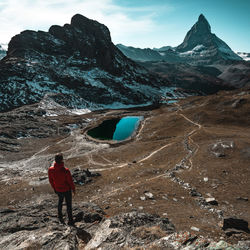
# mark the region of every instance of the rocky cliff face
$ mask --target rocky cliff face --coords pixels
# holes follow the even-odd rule
[[[118,107],[124,105],[135,105],[149,103],[160,94],[160,87],[168,86],[167,81],[161,81],[151,74],[145,69],[124,56],[112,43],[108,28],[104,25],[78,14],[73,16],[70,24],[65,24],[63,27],[54,25],[50,28],[48,32],[38,31],[38,32],[27,30],[20,33],[12,38],[9,44],[7,55],[0,63],[1,76],[0,77],[0,88],[1,104],[0,111],[8,110],[26,104],[34,103],[39,101],[47,94],[56,101],[61,104],[68,107],[87,108],[91,109],[109,107]]]

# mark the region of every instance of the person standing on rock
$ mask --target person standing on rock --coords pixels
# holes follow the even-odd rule
[[[62,154],[57,154],[55,157],[55,161],[48,171],[49,181],[56,194],[58,195],[58,216],[59,220],[63,223],[62,207],[64,198],[66,200],[68,219],[68,225],[72,225],[74,224],[73,220],[72,211],[72,190],[74,195],[75,195],[75,186],[69,169],[64,167],[63,156]]]

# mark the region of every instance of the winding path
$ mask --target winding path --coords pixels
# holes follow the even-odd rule
[[[195,143],[191,137],[198,131],[202,128],[202,125],[193,121],[181,113],[179,115],[189,122],[198,127],[194,129],[186,135],[185,134],[184,139],[183,141],[185,146],[188,151],[188,154],[182,159],[180,163],[175,165],[172,169],[168,170],[167,173],[161,174],[148,179],[131,184],[125,187],[121,187],[101,195],[94,198],[90,201],[94,201],[104,197],[108,197],[113,195],[120,191],[125,191],[125,190],[135,186],[138,185],[144,184],[158,178],[165,177],[172,177],[173,173],[174,173],[180,170],[187,169],[191,169],[193,165],[192,160],[192,159],[199,149],[199,145]],[[174,144],[175,143],[168,143],[160,148],[150,153],[150,154],[139,161],[137,162],[139,163],[143,162],[151,158],[151,157],[159,152],[165,148],[170,146]],[[117,169],[125,167],[129,165],[129,163],[124,163],[119,165],[108,168],[102,169],[94,169],[91,171],[105,171]],[[177,106],[178,110],[176,112],[177,115],[182,110],[181,106],[177,103],[173,103]],[[189,167],[188,167],[184,164],[188,161],[190,165]],[[191,144],[195,145],[195,149],[192,149]],[[143,126],[142,126],[139,132],[140,133],[141,133]]]

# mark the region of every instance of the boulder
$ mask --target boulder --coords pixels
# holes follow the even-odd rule
[[[239,233],[239,231],[248,233],[250,233],[250,231],[248,227],[248,222],[242,219],[241,219],[234,217],[228,217],[223,219],[223,225],[222,229],[229,232],[229,228],[230,229],[230,233],[228,234],[232,234],[235,233],[231,230],[234,229],[239,230],[237,231],[235,231],[237,233]]]

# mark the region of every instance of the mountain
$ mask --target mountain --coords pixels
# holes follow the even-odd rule
[[[215,35],[216,34],[211,33],[211,28],[208,22],[205,17],[201,14],[198,19],[198,20],[188,32],[185,37],[183,43],[176,47],[176,51],[180,53],[179,56],[190,57],[196,59],[205,63],[214,63],[215,61],[226,60],[241,60],[243,59],[233,52],[227,44]]]
[[[163,77],[178,86],[201,91],[204,93],[210,94],[222,88],[236,88],[250,86],[250,63],[246,62],[249,55],[246,53],[241,53],[237,54],[233,52],[227,44],[211,32],[211,27],[206,18],[201,14],[196,22],[188,32],[185,37],[183,42],[179,46],[175,47],[165,46],[159,49],[143,49],[128,47],[120,44],[116,46],[128,57],[138,62],[145,67]]]
[[[5,44],[0,44],[0,60],[7,55],[6,54]]]
[[[136,61],[157,61],[162,60],[162,57],[160,53],[156,51],[149,48],[142,49],[140,48],[135,48],[130,46],[128,47],[124,45],[120,44],[115,45],[121,50],[123,54],[127,56],[129,58]]]
[[[205,94],[211,94],[215,93],[220,90],[227,90],[234,89],[234,87],[228,85],[228,77],[226,82],[218,77],[222,72],[215,67],[209,66],[196,66],[190,65],[186,63],[179,63],[157,62],[147,61],[149,62],[140,62],[141,65],[147,68],[151,71],[156,73],[160,76],[166,79],[177,87],[182,88],[186,90],[190,90]]]
[[[159,61],[188,63],[194,65],[200,65],[216,63],[222,63],[226,61],[240,61],[243,59],[232,51],[228,45],[215,35],[216,34],[211,33],[211,28],[208,22],[205,17],[201,14],[198,19],[198,20],[188,32],[185,37],[183,42],[178,46],[174,48],[169,46],[165,46],[159,49],[136,49],[132,47],[127,47],[120,44],[116,46],[128,57],[134,60],[143,61]]]
[[[112,43],[109,30],[106,26],[78,14],[72,17],[70,24],[65,24],[63,27],[56,25],[51,26],[48,32],[26,30],[15,36],[11,40],[8,46],[7,56],[0,61],[0,88],[1,102],[0,111],[6,111],[27,104],[39,102],[44,96],[48,96],[59,104],[72,108],[85,108],[94,109],[112,107],[114,108],[126,105],[132,106],[151,103],[161,95],[162,91],[166,92],[170,83],[166,80],[163,80],[137,64],[123,55],[119,49]]]

